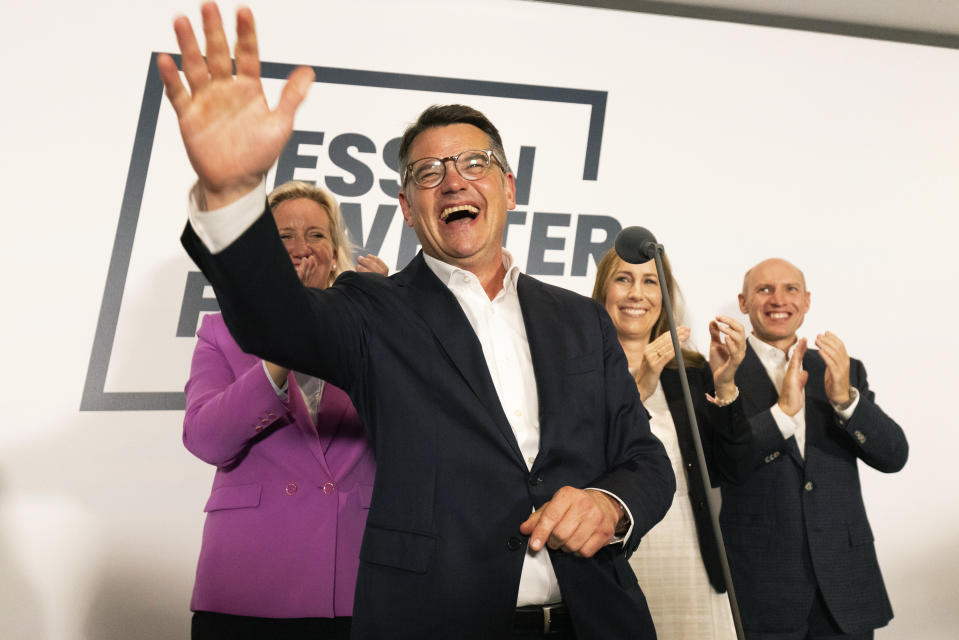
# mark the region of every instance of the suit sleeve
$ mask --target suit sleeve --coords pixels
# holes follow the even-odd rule
[[[184,248],[213,286],[225,321],[232,336],[244,351],[289,368],[321,378],[345,390],[350,390],[366,361],[365,322],[361,308],[370,298],[346,283],[358,277],[353,271],[343,274],[331,288],[322,291],[302,286],[278,235],[269,207],[234,243],[212,255],[188,223],[181,238]]]
[[[857,452],[858,457],[877,470],[888,473],[899,471],[906,463],[908,456],[908,444],[902,428],[875,404],[875,394],[869,389],[865,367],[859,360],[850,359],[850,382],[859,390],[860,400],[849,420],[845,421],[836,415],[836,425],[849,435],[850,442]]]
[[[699,426],[705,455],[711,472],[732,483],[740,483],[744,481],[752,467],[753,453],[753,441],[749,422],[744,413],[742,397],[741,393],[734,401],[722,408],[704,398],[700,400],[704,406],[703,419]],[[703,385],[709,395],[714,395],[714,383],[711,371],[707,363],[703,373]]]
[[[198,340],[193,357],[190,376],[186,386],[186,409],[183,427],[183,441],[186,448],[200,459],[219,467],[229,466],[239,458],[255,438],[265,432],[290,422],[292,418],[288,405],[277,396],[259,361],[236,377],[218,341],[215,316],[206,316],[197,335]],[[291,392],[296,389],[291,380]]]
[[[646,411],[641,404],[635,382],[629,373],[627,363],[612,323],[605,311],[597,306],[603,336],[607,429],[607,473],[589,485],[613,493],[627,505],[633,518],[633,529],[625,548],[629,554],[636,549],[642,536],[662,519],[672,502],[676,484],[672,466],[661,442],[651,433]]]
[[[737,410],[741,417],[736,430],[746,427],[748,431],[748,447],[740,442],[733,444],[723,439],[717,440],[718,446],[713,450],[716,454],[714,460],[717,469],[729,480],[736,483],[742,483],[752,470],[761,465],[772,462],[782,454],[787,442],[773,415],[770,407],[750,416],[746,416],[742,407],[742,400],[738,399],[734,404],[740,405]]]

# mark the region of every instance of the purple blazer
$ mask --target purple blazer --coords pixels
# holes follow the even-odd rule
[[[209,314],[203,319],[186,388],[186,410],[182,438],[187,449],[199,458],[217,467],[209,500],[192,600],[191,609],[240,615],[279,618],[352,616],[359,552],[372,492],[374,464],[366,433],[346,393],[326,383],[314,428],[308,409],[291,373],[288,379],[289,401],[280,400],[264,371],[260,359],[242,351],[230,335],[220,314]]]

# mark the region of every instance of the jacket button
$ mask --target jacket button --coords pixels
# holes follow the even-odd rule
[[[813,491],[814,487],[814,485],[812,481],[807,481],[804,486],[804,489],[808,492],[809,492]]]
[[[335,490],[335,486],[333,482],[326,482],[322,488],[324,494],[328,495],[332,494]]]
[[[289,482],[285,488],[285,493],[291,496],[297,493],[298,488],[295,482]]]
[[[544,481],[543,477],[538,474],[534,475],[530,475],[528,479],[528,483],[532,486],[536,486],[543,483]]]
[[[517,550],[523,546],[522,540],[517,536],[510,536],[507,540],[507,549],[511,551]]]

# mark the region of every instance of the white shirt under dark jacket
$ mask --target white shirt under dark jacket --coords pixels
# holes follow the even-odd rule
[[[760,360],[778,394],[780,392],[789,361],[794,353],[795,343],[790,348],[788,355],[779,348],[764,342],[752,333],[746,338]],[[794,437],[801,456],[805,457],[805,403],[795,415],[789,416],[776,403],[769,409],[784,439]],[[858,391],[855,387],[850,387],[850,402],[845,408],[841,408],[837,405],[832,405],[837,414],[846,421],[851,417],[858,403],[859,398]]]
[[[540,434],[538,398],[530,351],[516,287],[520,269],[512,263],[512,256],[504,249],[503,260],[506,271],[502,290],[491,301],[476,277],[470,272],[423,254],[427,265],[450,290],[459,303],[478,338],[497,394],[529,469],[539,451]],[[218,253],[235,241],[262,213],[266,196],[265,179],[256,189],[228,206],[214,211],[202,211],[196,197],[196,188],[190,195],[189,218],[194,231],[211,253]],[[534,553],[528,549],[522,570],[516,606],[553,603],[562,600],[558,582],[546,549]],[[614,495],[604,491],[620,502],[631,526],[624,537],[615,539],[616,543],[624,542],[632,532],[632,516],[624,502]]]

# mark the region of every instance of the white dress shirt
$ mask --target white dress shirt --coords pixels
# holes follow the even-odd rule
[[[517,292],[519,269],[508,252],[503,250],[503,260],[506,271],[502,290],[491,300],[474,274],[423,254],[427,265],[458,301],[479,340],[495,390],[518,443],[528,469],[532,467],[539,450],[540,434],[538,396],[529,345]],[[195,189],[190,193],[189,220],[196,234],[211,253],[218,253],[235,241],[262,213],[266,192],[265,178],[256,189],[233,203],[215,211],[203,211]],[[523,565],[516,605],[556,603],[563,599],[546,547],[536,553],[527,547],[527,554]],[[625,543],[632,531],[632,517],[626,505],[616,496],[600,489],[595,489],[611,495],[622,506],[630,524],[629,531],[621,538],[614,538],[615,543]]]
[[[516,287],[519,271],[510,254],[504,250],[503,260],[506,271],[502,289],[491,301],[478,278],[474,274],[424,254],[424,259],[431,270],[451,291],[459,303],[478,338],[498,397],[518,443],[528,469],[532,467],[539,450],[540,436],[538,397],[530,350]],[[523,565],[516,605],[557,603],[562,599],[558,583],[546,548],[535,553],[527,546],[527,554]]]
[[[777,392],[780,393],[788,364],[794,352],[796,342],[791,346],[788,354],[777,347],[764,342],[753,334],[750,334],[747,339],[763,365]],[[794,437],[801,456],[805,457],[805,400],[803,406],[794,416],[787,415],[780,407],[778,402],[771,407],[770,411],[777,426],[785,439]],[[854,387],[850,387],[850,402],[847,407],[841,409],[838,405],[832,405],[837,414],[846,420],[850,418],[856,407],[859,399],[858,390]]]

